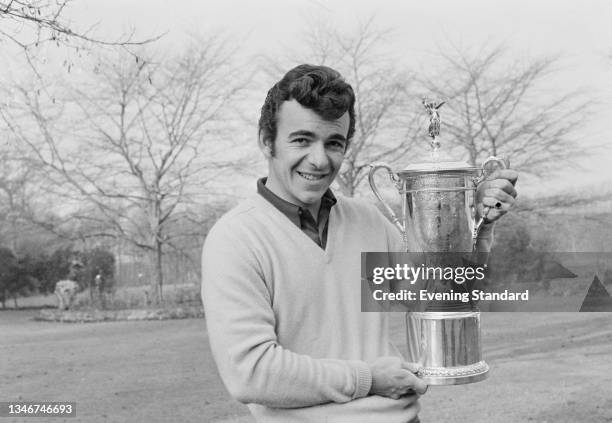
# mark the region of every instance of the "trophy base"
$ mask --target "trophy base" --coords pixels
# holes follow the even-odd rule
[[[477,311],[461,312],[407,312],[408,361],[420,364],[421,369],[417,375],[430,385],[454,385],[478,382],[486,379],[489,367],[482,357],[480,334],[480,313]]]
[[[482,361],[469,366],[464,366],[452,368],[447,367],[437,368],[430,367],[422,369],[418,374],[421,379],[429,385],[458,385],[478,382],[486,379],[488,375],[489,367],[486,362]]]

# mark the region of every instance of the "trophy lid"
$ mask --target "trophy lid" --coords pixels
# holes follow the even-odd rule
[[[424,162],[412,164],[397,173],[401,176],[408,176],[426,174],[457,174],[455,173],[470,174],[478,170],[477,167],[469,165],[468,163],[456,161],[451,161],[435,162],[429,161],[431,162]]]
[[[418,159],[418,163],[410,164],[402,170],[398,172],[399,175],[406,176],[425,174],[440,174],[444,173],[451,174],[456,174],[458,173],[469,174],[479,169],[465,162],[454,160],[443,151],[437,148],[435,148],[430,151],[425,156]]]

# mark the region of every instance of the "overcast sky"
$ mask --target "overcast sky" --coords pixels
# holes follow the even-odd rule
[[[459,48],[504,43],[514,57],[522,59],[544,55],[562,54],[563,58],[559,71],[553,82],[566,92],[574,89],[587,90],[600,105],[592,126],[585,126],[585,132],[593,144],[605,144],[612,139],[612,38],[612,2],[607,0],[579,1],[555,0],[536,1],[518,0],[505,1],[465,0],[408,1],[404,0],[351,1],[297,0],[239,0],[172,1],[166,0],[74,0],[69,10],[71,18],[80,29],[97,23],[96,34],[111,35],[135,29],[137,38],[168,32],[160,44],[166,47],[183,43],[187,32],[224,31],[242,44],[243,55],[272,54],[284,46],[300,46],[299,35],[304,26],[306,16],[316,15],[341,28],[347,28],[375,13],[377,26],[394,28],[389,47],[402,55],[408,67],[426,72],[421,66],[441,46],[455,45]],[[578,163],[585,169],[563,169],[560,174],[539,184],[540,189],[566,189],[573,185],[592,184],[603,180],[612,181],[612,147],[606,147],[595,155]],[[531,181],[525,189],[538,191]]]

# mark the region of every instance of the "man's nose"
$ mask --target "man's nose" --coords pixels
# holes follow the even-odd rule
[[[309,158],[309,161],[315,168],[320,169],[326,168],[329,162],[329,157],[328,159],[327,153],[324,146],[322,142],[316,142],[311,145],[311,147],[308,158]]]

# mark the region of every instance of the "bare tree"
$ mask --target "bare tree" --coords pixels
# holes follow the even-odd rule
[[[101,45],[114,46],[133,46],[145,44],[159,38],[139,40],[135,40],[132,33],[123,35],[113,40],[101,38],[92,33],[94,28],[83,30],[75,29],[74,24],[65,17],[66,11],[70,7],[71,0],[1,0],[0,5],[0,22],[4,23],[0,27],[0,40],[4,38],[10,40],[26,51],[41,44],[49,42],[74,46],[73,41],[82,41]]]
[[[157,63],[124,55],[120,60],[110,60],[98,68],[96,77],[89,86],[74,87],[69,98],[61,102],[62,113],[52,118],[48,110],[49,104],[43,104],[35,92],[21,88],[21,95],[27,110],[37,127],[37,134],[30,133],[10,119],[6,119],[19,141],[28,146],[33,157],[49,171],[49,178],[56,180],[56,192],[73,201],[72,217],[78,217],[87,229],[85,236],[120,238],[147,253],[151,259],[153,279],[151,283],[156,300],[162,301],[164,251],[172,248],[177,237],[186,236],[168,230],[210,191],[213,182],[227,166],[236,164],[228,155],[228,143],[223,141],[224,129],[231,126],[229,107],[246,83],[246,77],[233,62],[233,50],[222,40],[212,37],[198,42],[182,55]],[[64,121],[69,116],[77,116],[63,133],[59,128],[60,115]],[[97,213],[91,213],[86,204],[95,206]]]
[[[356,26],[354,30],[344,33],[326,24],[324,19],[313,19],[307,23],[303,38],[307,48],[300,50],[299,54],[289,52],[289,57],[282,62],[269,58],[269,67],[277,76],[288,69],[288,63],[312,63],[330,66],[340,72],[353,87],[356,97],[356,131],[336,181],[344,195],[353,196],[367,174],[369,164],[383,160],[391,164],[401,161],[405,163],[405,154],[423,144],[422,113],[419,97],[410,97],[409,90],[413,75],[397,67],[397,62],[393,56],[384,51],[385,44],[391,34],[390,30],[377,28],[373,15]]]
[[[467,156],[470,163],[475,165],[489,155],[504,155],[510,157],[514,167],[538,176],[585,151],[580,145],[580,131],[584,128],[589,103],[581,99],[581,93],[555,89],[552,93],[545,91],[546,80],[553,74],[557,60],[553,58],[541,58],[522,63],[508,58],[507,51],[502,47],[491,48],[483,47],[475,55],[455,49],[450,53],[441,53],[442,64],[434,76],[424,75],[420,82],[431,94],[447,101],[442,110],[443,123],[441,137],[445,136]]]
[[[44,245],[45,232],[32,223],[37,220],[44,220],[42,215],[46,212],[47,199],[45,195],[45,182],[42,178],[37,165],[23,158],[10,142],[0,145],[0,245],[10,248],[15,254],[19,255],[32,237],[38,238],[38,245]]]
[[[82,51],[88,49],[92,46],[119,47],[135,55],[133,48],[139,46],[153,42],[161,38],[164,34],[159,34],[152,37],[137,39],[134,31],[122,34],[115,38],[109,38],[98,36],[95,31],[97,24],[85,29],[80,28],[76,23],[72,22],[66,16],[72,0],[0,0],[0,42],[9,41],[20,49],[32,69],[41,80],[42,78],[38,71],[38,47],[48,44],[66,47],[74,51],[80,56]],[[66,59],[63,64],[69,73],[73,65],[72,59]]]
[[[29,189],[29,183],[32,177],[33,169],[25,166],[19,161],[14,158],[8,148],[4,147],[0,152],[0,186],[0,243],[9,248],[15,253],[17,250],[17,245],[19,225],[19,221],[23,212],[28,206],[28,201],[30,196]]]

